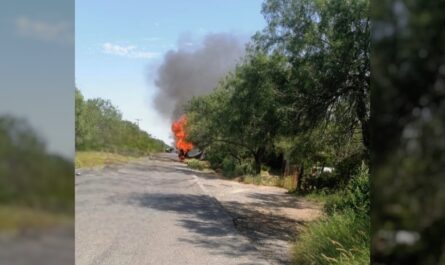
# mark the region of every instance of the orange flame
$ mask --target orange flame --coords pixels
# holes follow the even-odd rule
[[[185,126],[187,123],[187,117],[183,114],[177,121],[172,124],[172,130],[175,136],[176,142],[176,147],[178,150],[182,150],[185,155],[189,151],[194,148],[193,147],[192,143],[190,143],[185,140],[186,138]]]

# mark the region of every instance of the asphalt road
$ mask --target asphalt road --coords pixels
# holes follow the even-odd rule
[[[29,231],[25,233],[14,234],[4,233],[0,234],[0,264],[11,265],[58,265],[62,264],[70,265],[74,265],[74,228],[72,224],[54,228]]]
[[[218,265],[243,264],[270,264],[258,250],[248,240],[235,229],[233,220],[220,204],[206,192],[193,171],[188,170],[175,160],[175,154],[166,154],[155,159],[148,159],[122,166],[107,167],[101,170],[80,170],[76,178],[76,233],[75,256],[77,265],[116,264],[123,265],[154,264],[158,265],[179,264],[191,264],[195,265],[206,264]]]

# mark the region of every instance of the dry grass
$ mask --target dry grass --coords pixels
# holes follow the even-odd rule
[[[202,170],[200,171],[206,170],[210,170],[210,163],[207,161],[195,159],[185,159],[185,164],[186,162],[187,166],[193,169]]]
[[[241,182],[249,184],[261,185],[270,186],[274,186],[284,188],[288,190],[288,191],[292,191],[295,189],[294,184],[292,178],[292,176],[289,176],[283,177],[269,174],[267,171],[262,171],[260,175],[248,175],[241,177]]]
[[[123,164],[127,163],[132,160],[136,159],[136,157],[119,155],[119,154],[103,152],[87,151],[76,152],[75,161],[75,167],[78,168],[101,167],[111,164]]]
[[[73,221],[74,217],[67,214],[58,214],[49,212],[42,210],[35,209],[19,206],[0,206],[0,231],[7,231],[14,232],[27,229],[33,229],[48,228],[63,224],[69,223]]]

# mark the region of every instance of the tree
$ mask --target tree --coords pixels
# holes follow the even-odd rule
[[[271,53],[281,53],[287,56],[292,69],[288,85],[280,87],[282,97],[281,101],[285,106],[286,117],[290,119],[289,123],[289,133],[293,134],[298,131],[311,129],[322,121],[327,121],[331,119],[334,111],[341,106],[344,110],[342,116],[351,134],[359,124],[362,134],[363,144],[368,151],[370,146],[369,135],[369,100],[370,68],[369,57],[370,37],[368,13],[370,8],[367,0],[339,1],[285,0],[268,0],[263,5],[262,11],[267,23],[267,27],[255,35],[253,49],[265,51]]]
[[[76,149],[83,148],[81,147],[85,145],[85,137],[83,137],[87,134],[87,130],[86,125],[84,119],[81,119],[81,117],[84,117],[85,113],[84,114],[85,108],[85,101],[83,96],[80,91],[76,87],[75,92],[75,143]]]
[[[145,154],[156,151],[162,151],[167,145],[161,141],[153,138],[147,133],[143,131],[134,123],[122,119],[122,115],[118,109],[110,101],[99,98],[84,100],[80,91],[76,89],[76,112],[76,150],[89,150],[117,152],[135,155]]]
[[[248,153],[253,159],[256,173],[260,172],[265,154],[273,148],[274,141],[280,127],[278,114],[275,88],[286,81],[286,62],[282,56],[269,56],[265,54],[255,53],[247,56],[243,64],[239,65],[233,73],[227,77],[213,93],[207,96],[192,99],[186,108],[189,119],[189,134],[188,139],[196,145],[203,147],[210,145],[215,142],[222,142],[235,148],[242,149],[242,153]]]
[[[45,144],[25,120],[10,116],[0,116],[0,204],[18,204],[24,206],[36,207],[54,211],[73,211],[74,200],[73,162],[61,157],[57,155],[49,154],[46,149]]]

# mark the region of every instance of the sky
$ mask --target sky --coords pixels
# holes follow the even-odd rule
[[[241,1],[237,0],[188,0],[157,1],[137,0],[122,1],[98,0],[77,0],[75,8],[76,15],[75,24],[75,84],[86,98],[94,98],[99,97],[110,100],[123,113],[123,118],[135,122],[139,119],[139,126],[153,136],[171,145],[172,141],[170,121],[159,114],[154,106],[153,101],[158,89],[155,84],[157,69],[163,62],[163,56],[170,50],[176,50],[180,47],[196,48],[207,34],[230,33],[247,41],[255,32],[264,28],[265,22],[261,12],[262,0]]]
[[[0,115],[7,115],[26,120],[45,144],[48,151],[72,159],[74,155],[74,15],[74,0],[62,0],[58,1],[50,0],[29,1],[25,0],[2,0],[0,8],[0,59]]]

